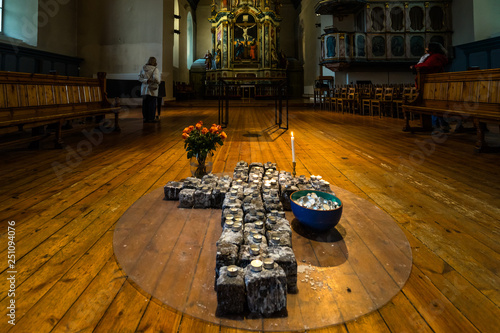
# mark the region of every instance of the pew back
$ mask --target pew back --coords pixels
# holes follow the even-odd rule
[[[56,145],[61,145],[61,124],[67,120],[102,115],[109,113],[115,113],[115,130],[119,131],[118,122],[118,114],[121,107],[113,107],[108,101],[105,93],[106,89],[105,73],[99,73],[97,78],[88,78],[52,75],[11,72],[0,71],[0,127],[5,128],[11,126],[17,126],[21,129],[25,124],[33,124],[39,126],[55,123],[59,125],[56,134]]]
[[[420,95],[418,98],[419,106],[429,108],[445,110],[453,110],[454,113],[460,113],[465,116],[469,114],[475,117],[486,120],[500,120],[500,69],[492,70],[479,70],[459,72],[428,74],[419,76],[419,87],[422,87]]]

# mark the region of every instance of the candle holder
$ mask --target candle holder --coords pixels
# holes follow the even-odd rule
[[[292,162],[293,169],[292,174],[294,178],[296,175],[296,162]]]

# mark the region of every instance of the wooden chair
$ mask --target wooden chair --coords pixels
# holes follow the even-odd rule
[[[401,88],[403,89],[399,89],[397,94],[395,94],[393,102],[394,104],[394,108],[396,112],[396,117],[400,119],[400,113],[402,116],[402,108],[404,97],[404,96],[408,96],[411,92],[411,87],[407,86],[403,87]]]
[[[344,100],[347,99],[348,89],[347,87],[342,87],[340,93],[340,95],[336,100],[337,111],[340,112],[344,113]]]
[[[381,117],[383,113],[386,117],[390,112],[391,118],[393,115],[393,106],[394,88],[392,87],[385,87],[384,90],[381,102],[380,101],[381,109],[379,114]]]
[[[348,89],[347,97],[343,100],[344,105],[348,106],[347,107],[347,110],[352,112],[354,115],[356,107],[357,95],[356,88],[352,87]]]
[[[370,112],[370,101],[372,97],[372,92],[371,85],[367,87],[364,87],[361,91],[358,96],[358,105],[360,113],[360,114],[364,115],[365,111]]]
[[[330,90],[328,101],[328,109],[331,111],[336,111],[336,100],[338,96],[338,89],[334,87]]]
[[[404,91],[402,97],[403,101],[402,105],[404,105],[414,101],[416,99],[417,95],[417,90],[415,86],[410,86],[412,87],[409,87],[408,91]],[[413,112],[409,112],[409,118],[410,120],[414,120],[415,118],[415,116]]]
[[[314,108],[318,103],[322,109],[325,107],[327,102],[330,97],[330,89],[332,89],[334,80],[332,76],[320,76],[315,79],[314,98]]]
[[[377,111],[380,117],[381,109],[381,104],[383,96],[383,88],[381,87],[377,87],[376,89],[375,87],[374,98],[370,100],[370,115],[373,116]]]

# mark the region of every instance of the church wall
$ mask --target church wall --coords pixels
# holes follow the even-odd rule
[[[210,4],[201,5],[202,3],[200,0],[200,4],[197,6],[196,15],[196,44],[195,60],[203,58],[207,50],[210,50],[213,55],[215,50],[212,50],[211,33],[211,23],[207,20],[211,16],[210,13],[211,9]]]
[[[39,1],[38,15],[39,19],[38,25],[38,49],[42,50],[70,56],[77,56],[77,25],[78,19],[77,4],[77,0],[49,0],[47,1]]]
[[[474,17],[474,35],[475,41],[483,40],[489,38],[496,37],[500,36],[500,5],[498,0],[474,0],[474,11],[473,9]],[[461,20],[456,23],[458,23],[462,20]]]
[[[156,56],[158,60],[158,67],[162,68],[161,53],[162,36],[161,32],[162,20],[162,4],[162,0],[146,0],[142,1],[130,0],[88,0],[79,2],[78,39],[78,55],[85,59],[81,69],[82,76],[91,76],[101,71],[107,72],[109,76],[118,79],[136,79],[139,72],[150,56]]]
[[[77,55],[77,0],[48,0],[44,1],[32,0],[18,0],[12,1],[4,2],[4,35],[0,37],[0,41],[18,44],[22,46],[73,57]]]
[[[296,9],[294,8],[293,4],[283,4],[283,7],[281,8],[280,15],[283,19],[280,25],[280,48],[283,50],[287,57],[298,58],[297,51],[297,32],[296,19],[298,14]]]
[[[452,44],[454,45],[458,45],[474,41],[474,8],[472,0],[457,0],[452,3],[452,27],[453,25]]]

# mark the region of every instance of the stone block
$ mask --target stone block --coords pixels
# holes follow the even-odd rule
[[[282,317],[287,316],[287,288],[286,275],[284,271],[278,264],[274,263],[272,269],[267,269],[263,268],[259,273],[252,270],[252,265],[248,265],[245,269],[245,275],[246,295],[248,308],[251,314],[250,317],[254,316],[273,317]]]
[[[223,317],[228,315],[243,314],[246,306],[246,290],[244,278],[244,270],[238,266],[236,273],[229,273],[228,270],[228,266],[225,266],[220,269],[220,275],[217,281],[217,303],[216,316]],[[233,265],[229,269],[233,269]]]
[[[179,192],[179,208],[192,208],[194,204],[194,197],[195,189],[185,188]]]
[[[183,183],[181,182],[173,181],[169,181],[164,187],[164,195],[165,195],[164,199],[167,200],[179,200],[179,194],[183,187]]]
[[[297,283],[297,262],[293,250],[289,247],[272,246],[267,249],[267,256],[273,259],[284,271],[286,275],[287,279],[287,289],[288,293],[294,294],[298,292]]]

